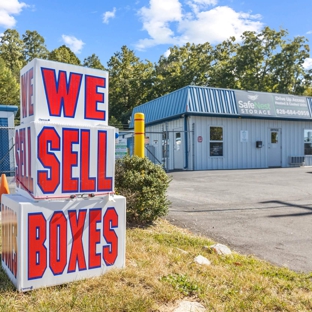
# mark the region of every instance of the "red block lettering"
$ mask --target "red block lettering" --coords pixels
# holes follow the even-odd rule
[[[27,73],[25,73],[25,74],[21,76],[21,100],[22,104],[21,111],[21,115],[23,118],[27,117],[27,102],[28,98],[27,93],[27,84],[28,80],[27,77]]]
[[[22,102],[21,109],[21,114],[22,118],[33,115],[33,103],[31,98],[33,95],[33,85],[32,81],[33,77],[33,68],[32,68],[27,72],[21,76],[21,98]]]
[[[54,275],[62,274],[64,270],[67,263],[67,222],[66,218],[62,212],[55,212],[52,217],[50,222],[49,241],[49,262],[50,268]]]
[[[33,83],[31,83],[31,82],[33,78],[33,68],[32,68],[27,72],[28,76],[28,100],[29,116],[32,116],[34,112],[32,99],[31,98],[33,95]]]
[[[97,104],[100,103],[104,103],[104,93],[99,93],[98,90],[99,87],[105,87],[105,78],[101,77],[92,76],[86,75],[85,80],[85,94],[86,92],[85,101],[85,118],[88,119],[105,120],[105,111],[101,110],[103,111],[97,109]]]
[[[21,175],[20,176],[20,182],[22,182],[24,186],[25,185],[26,179],[26,154],[25,129],[20,129],[19,134],[19,141],[20,157],[19,161],[20,167],[20,171]]]
[[[113,265],[115,262],[117,258],[118,254],[118,237],[113,229],[114,228],[118,227],[118,215],[115,209],[113,208],[108,208],[103,218],[103,235],[108,245],[103,247],[103,259],[105,262],[107,266]]]
[[[15,137],[15,147],[16,169],[16,181],[18,188],[20,185],[31,192],[33,192],[33,179],[31,176],[31,148],[32,150],[31,141],[31,130],[28,126],[27,131],[24,129],[16,130]],[[26,139],[27,136],[27,141]]]
[[[87,212],[87,210],[79,210],[78,217],[77,219],[76,215],[76,211],[69,211],[68,215],[71,228],[72,236],[72,247],[69,262],[68,268],[68,272],[76,272],[76,264],[77,262],[79,271],[86,270],[86,264],[83,246],[82,242],[82,238],[85,221]]]
[[[64,117],[74,118],[76,110],[80,89],[82,78],[82,74],[70,73],[68,83],[67,80],[67,76],[65,71],[59,71],[58,78],[56,80],[56,74],[54,69],[42,68],[42,75],[45,88],[47,102],[50,116],[54,116],[61,117],[61,110],[63,110]]]
[[[105,131],[98,131],[98,169],[97,178],[98,176],[97,185],[97,190],[100,191],[111,191],[112,189],[112,178],[110,177],[106,177],[107,167],[107,132]]]
[[[60,149],[60,138],[57,132],[54,128],[48,127],[44,127],[38,136],[38,158],[39,160],[45,168],[49,168],[49,170],[38,171],[37,182],[43,193],[54,193],[60,182],[60,164],[57,157],[54,153],[49,152],[49,148],[56,151]]]
[[[73,144],[79,144],[79,130],[73,129],[63,129],[63,141],[62,152],[63,156],[62,163],[62,188],[63,192],[78,192],[78,178],[72,178],[72,169],[74,166],[78,167],[78,153],[72,150]],[[84,151],[83,153],[88,153],[88,151]]]
[[[41,278],[46,270],[47,264],[47,252],[46,248],[44,244],[46,240],[46,220],[42,213],[28,214],[28,279],[34,279]]]
[[[91,269],[96,268],[101,266],[101,254],[96,252],[96,247],[99,242],[100,244],[100,231],[101,230],[97,229],[97,224],[101,222],[101,209],[91,209],[89,213],[89,269]]]
[[[15,151],[16,169],[16,184],[18,188],[20,185],[21,171],[20,160],[19,153],[20,149],[19,144],[19,132],[17,129],[15,132]]]
[[[33,192],[33,179],[31,175],[31,129],[29,126],[27,129],[27,139],[28,145],[27,149],[28,153],[28,181],[27,186],[29,191],[32,192]]]
[[[90,178],[90,131],[88,130],[81,130],[81,159],[80,164],[81,166],[80,171],[81,169],[80,184],[80,191],[83,192],[94,192],[95,190],[95,178]]]
[[[5,220],[8,220],[8,215],[7,210],[8,212],[7,206],[4,206],[2,203],[2,220],[4,220],[0,223],[2,223],[2,235],[3,239],[2,246],[2,260],[7,264],[8,246],[8,222],[3,221]]]

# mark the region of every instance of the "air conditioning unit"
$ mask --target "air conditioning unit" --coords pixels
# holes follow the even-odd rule
[[[304,166],[304,162],[305,158],[304,156],[290,156],[289,159],[289,165],[294,166]]]

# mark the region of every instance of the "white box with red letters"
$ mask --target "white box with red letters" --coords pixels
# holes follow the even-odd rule
[[[34,201],[17,194],[2,196],[1,208],[2,212],[2,266],[5,271],[15,286],[19,291],[26,291],[42,287],[57,285],[101,275],[111,268],[123,268],[125,264],[125,237],[126,225],[125,198],[121,196],[84,198],[79,198],[64,200],[46,200]]]
[[[16,185],[16,194],[1,196],[2,220],[2,267],[18,290],[23,291],[60,284],[101,275],[110,268],[122,268],[125,264],[126,216],[126,198],[114,195],[115,155],[115,128],[108,126],[108,72],[38,59],[34,59],[21,70],[21,124],[15,131]]]
[[[96,125],[100,124],[104,125],[108,125],[108,72],[95,69],[39,59],[34,59],[21,70],[20,80],[21,84],[20,102],[21,118],[21,124],[33,121],[41,121],[49,123],[80,124]]]
[[[15,131],[15,151],[17,192],[22,195],[37,199],[64,197],[81,193],[96,194],[110,193],[114,191],[115,153],[115,128],[107,126],[96,126],[66,125],[51,123],[47,124],[42,122],[32,122],[17,127]]]

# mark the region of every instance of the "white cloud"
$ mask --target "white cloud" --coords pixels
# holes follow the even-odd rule
[[[138,49],[142,49],[153,46],[158,44],[162,44],[177,43],[178,39],[174,35],[174,31],[170,27],[170,23],[177,22],[181,21],[182,17],[182,8],[181,3],[177,0],[150,0],[150,8],[144,7],[140,9],[139,14],[143,22],[143,29],[146,30],[151,38],[144,39],[139,41],[137,45]]]
[[[183,35],[181,38],[181,45],[187,42],[200,43],[208,42],[213,44],[218,43],[229,38],[231,36],[235,36],[238,40],[243,31],[260,31],[262,27],[262,23],[259,21],[260,17],[259,15],[252,15],[248,13],[235,12],[233,9],[225,6],[220,6],[207,11],[203,11],[197,14],[195,19],[181,21],[179,26],[179,30]]]
[[[81,40],[80,40],[73,36],[62,35],[62,38],[65,44],[75,53],[80,53],[82,48],[85,43]]]
[[[109,19],[113,18],[115,17],[116,9],[114,6],[113,11],[108,11],[103,14],[103,23],[107,24],[109,23]]]
[[[10,28],[14,26],[15,26],[16,22],[15,18],[12,16],[20,13],[24,7],[28,6],[24,3],[17,0],[1,0],[0,3],[0,26],[2,26],[6,28]]]
[[[309,31],[305,34],[312,34],[312,31]]]
[[[137,49],[141,50],[161,44],[182,45],[188,42],[195,43],[218,43],[229,38],[231,36],[235,36],[238,41],[241,35],[244,31],[254,31],[259,32],[262,28],[261,15],[235,11],[231,8],[226,6],[217,6],[217,0],[189,0],[184,8],[181,0],[150,0],[150,6],[141,8],[139,14],[143,23],[143,29],[147,31],[149,37],[141,40],[136,44]],[[187,6],[192,9],[187,11]],[[216,6],[209,9],[208,6]]]
[[[163,55],[164,57],[168,58],[169,57],[171,53],[170,49],[168,49],[168,51],[167,49]]]
[[[219,0],[193,0],[194,3],[201,5],[217,5],[218,1]]]
[[[305,70],[307,70],[312,69],[312,58],[308,58],[306,59],[305,60],[303,66]]]

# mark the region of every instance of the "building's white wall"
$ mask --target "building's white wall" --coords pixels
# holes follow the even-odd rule
[[[184,129],[184,119],[181,118],[160,124],[155,125],[146,127],[145,131],[146,133],[146,137],[149,137],[149,145],[155,146],[155,155],[157,159],[161,162],[165,162],[164,165],[166,169],[170,170],[174,170],[174,160],[173,156],[174,150],[174,131],[178,131],[179,128],[182,132]],[[163,143],[162,134],[164,131],[168,131],[169,139],[169,157],[164,159],[163,154]],[[184,143],[182,146],[183,152],[182,154],[184,155]],[[185,161],[183,158],[184,166],[185,165]]]
[[[187,127],[188,133],[183,135],[183,160],[184,168],[186,165],[186,153],[188,161],[187,170],[235,169],[256,168],[268,168],[268,146],[270,138],[269,131],[272,128],[280,129],[280,135],[282,151],[282,167],[289,167],[289,156],[304,156],[304,129],[312,129],[312,121],[296,121],[231,118],[191,116],[187,118]],[[167,129],[169,132],[169,142],[170,148],[168,162],[165,167],[169,170],[175,170],[173,152],[174,154],[174,131],[178,129],[184,130],[184,117],[176,120],[148,127],[145,131],[156,132],[160,133],[148,133],[152,145],[154,140],[158,141],[155,145],[156,157],[162,161],[162,137],[161,132]],[[209,151],[209,132],[210,126],[218,126],[223,127],[223,157],[211,157]],[[248,130],[248,142],[240,142],[240,130]],[[312,165],[312,156],[305,156],[305,165]],[[263,141],[263,148],[256,148],[256,141]],[[187,135],[187,151],[185,151],[185,135]],[[198,136],[202,136],[202,142],[198,142]],[[191,132],[193,127],[195,132]]]
[[[273,128],[277,128],[281,130],[282,167],[289,167],[289,156],[304,156],[304,129],[312,129],[312,121],[294,121],[249,119],[210,117],[190,117],[195,126],[195,170],[216,169],[233,169],[256,168],[268,168],[268,159],[269,129]],[[209,126],[219,126],[223,127],[223,157],[209,157]],[[248,130],[248,142],[240,142],[240,130]],[[256,141],[263,141],[263,148],[256,148]],[[198,144],[197,140],[198,135],[203,137],[203,142]],[[311,157],[305,157],[308,161]]]
[[[0,118],[6,118],[8,121],[8,127],[14,127],[14,112],[8,111],[0,111]]]

